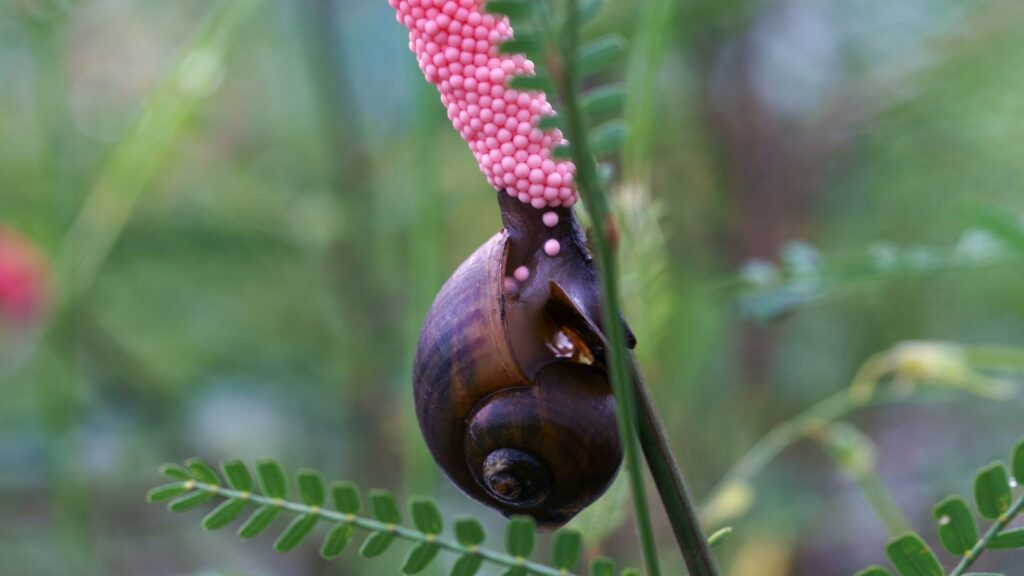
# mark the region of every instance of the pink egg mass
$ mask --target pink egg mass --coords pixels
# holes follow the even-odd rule
[[[522,55],[499,54],[499,44],[514,37],[508,18],[482,12],[483,0],[388,0],[397,12],[397,20],[409,30],[410,46],[426,79],[438,87],[441,99],[455,128],[469,145],[489,183],[535,208],[572,206],[577,198],[574,182],[575,167],[571,162],[553,159],[553,147],[566,143],[559,129],[544,131],[537,127],[539,119],[555,114],[544,93],[513,90],[507,87],[507,79],[517,75],[534,75],[534,63]]]

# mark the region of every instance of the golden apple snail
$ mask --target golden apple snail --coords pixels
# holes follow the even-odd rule
[[[441,290],[424,323],[414,364],[414,391],[418,418],[427,445],[446,474],[468,495],[504,513],[532,515],[541,525],[562,525],[607,490],[622,460],[615,418],[615,405],[604,363],[604,338],[598,321],[600,300],[593,264],[571,209],[555,209],[560,221],[548,229],[528,205],[499,193],[505,229],[485,243],[458,268]],[[543,247],[554,239],[562,248],[553,256]],[[538,235],[537,225],[544,227],[548,238]],[[515,272],[526,268],[530,274],[517,277]]]
[[[423,322],[414,365],[414,392],[418,420],[427,445],[446,475],[469,496],[506,514],[527,514],[549,528],[563,524],[601,495],[611,483],[623,459],[616,424],[616,409],[605,362],[599,285],[590,252],[571,207],[577,200],[572,162],[553,158],[552,149],[565,141],[560,131],[539,129],[538,120],[554,113],[543,92],[510,90],[505,82],[514,75],[533,75],[535,65],[522,55],[501,54],[497,46],[513,36],[508,19],[482,12],[481,0],[389,0],[400,22],[409,29],[410,45],[427,80],[436,85],[453,125],[472,150],[487,180],[496,188],[504,228],[467,259],[444,285]]]

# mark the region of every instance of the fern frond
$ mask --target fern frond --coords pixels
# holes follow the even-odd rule
[[[533,554],[536,526],[531,518],[514,518],[509,522],[506,552],[481,546],[487,538],[483,526],[476,518],[462,517],[454,521],[454,538],[443,537],[444,520],[435,500],[423,497],[411,498],[408,508],[413,527],[402,526],[402,512],[394,496],[384,490],[372,490],[367,494],[371,516],[360,514],[363,499],[355,485],[349,482],[337,482],[327,486],[318,470],[302,469],[295,476],[300,500],[289,500],[288,478],[283,468],[276,460],[267,459],[256,462],[256,481],[240,460],[226,460],[221,467],[226,483],[212,466],[200,459],[189,459],[184,467],[173,464],[162,465],[161,472],[175,481],[154,488],[147,493],[149,502],[167,502],[171,512],[191,510],[213,500],[221,501],[201,521],[205,530],[223,529],[251,509],[251,513],[238,530],[239,538],[248,539],[262,533],[283,513],[293,517],[274,543],[275,550],[283,553],[299,547],[321,523],[329,527],[320,545],[320,555],[329,560],[341,555],[358,530],[368,534],[358,551],[362,557],[371,558],[384,554],[396,540],[412,543],[403,564],[403,574],[416,574],[427,568],[442,551],[460,555],[452,574],[471,576],[485,563],[507,568],[509,573],[542,576],[567,576],[580,560],[582,545],[581,535],[572,529],[556,532],[551,566],[528,559]]]

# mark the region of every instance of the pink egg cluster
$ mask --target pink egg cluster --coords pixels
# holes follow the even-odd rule
[[[24,324],[34,319],[45,307],[47,299],[47,270],[45,259],[37,248],[26,239],[12,230],[0,227],[0,327],[4,324]]]
[[[427,80],[437,86],[451,122],[474,153],[484,174],[494,187],[538,208],[572,206],[577,198],[574,183],[575,166],[570,162],[553,159],[553,147],[566,143],[559,129],[544,131],[537,127],[540,118],[553,115],[552,107],[542,92],[517,91],[507,87],[508,78],[518,75],[534,75],[534,64],[524,56],[499,54],[499,45],[514,35],[507,18],[482,12],[483,0],[388,0],[397,11],[397,20],[409,29],[410,45]]]

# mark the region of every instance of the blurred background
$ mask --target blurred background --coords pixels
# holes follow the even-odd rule
[[[313,543],[285,556],[272,552],[272,535],[241,543],[231,531],[204,533],[197,512],[173,516],[143,500],[163,461],[267,457],[401,495],[434,494],[449,516],[470,512],[486,520],[496,544],[503,521],[455,491],[427,456],[411,408],[411,360],[420,323],[437,289],[462,259],[500,227],[494,196],[408,53],[406,34],[385,0],[175,0],[0,0],[0,572],[9,576],[73,574],[396,574],[406,547],[397,545],[384,559],[321,561]],[[853,410],[844,427],[796,441],[704,511],[736,529],[718,553],[730,575],[848,574],[884,558],[886,527],[876,509],[895,508],[933,544],[932,505],[953,490],[969,496],[974,469],[1006,454],[1021,433],[1024,401],[1015,391],[1024,337],[1024,4],[1016,0],[729,0],[611,0],[586,34],[618,32],[631,40],[621,77],[631,90],[625,114],[632,131],[624,155],[611,165],[622,228],[626,302],[645,370],[694,493],[703,502],[766,432],[848,386],[864,361],[909,339],[1000,347],[999,355],[962,355],[944,346],[904,347],[885,358],[910,400]],[[625,491],[620,483],[578,522],[595,552],[640,564]],[[654,512],[667,574],[683,571],[666,519]],[[1016,574],[1024,562],[1018,553],[992,553],[977,568]]]

